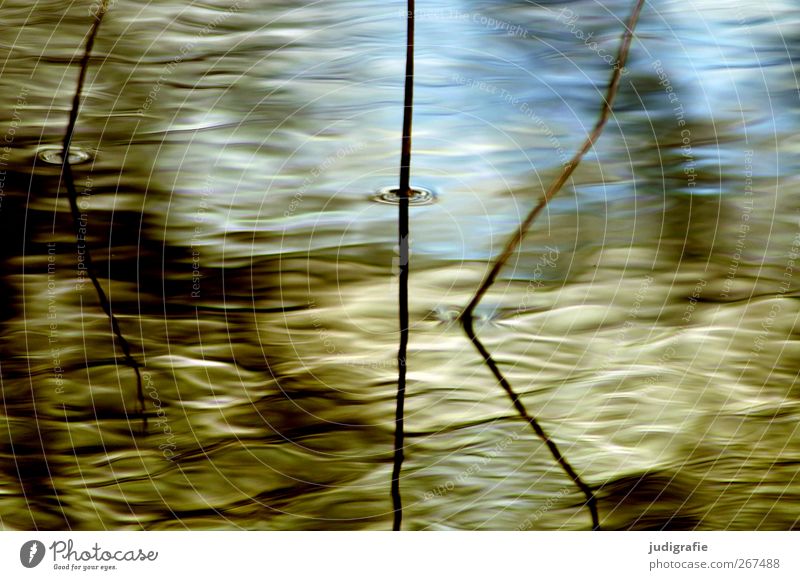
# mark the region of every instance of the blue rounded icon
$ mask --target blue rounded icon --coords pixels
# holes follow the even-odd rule
[[[41,542],[37,540],[32,540],[24,543],[20,550],[20,560],[23,566],[27,568],[33,568],[40,564],[45,555],[45,545]]]

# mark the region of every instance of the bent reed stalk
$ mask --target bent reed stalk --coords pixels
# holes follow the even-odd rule
[[[78,206],[78,196],[73,172],[69,160],[69,153],[79,113],[82,94],[91,54],[98,31],[103,19],[109,8],[109,0],[104,0],[93,13],[94,21],[88,35],[80,64],[80,69],[69,118],[62,145],[62,158],[61,173],[65,182],[76,241],[80,251],[81,225],[81,213]],[[122,333],[118,320],[114,314],[109,300],[99,281],[89,248],[85,247],[84,262],[87,274],[95,290],[102,309],[108,318],[113,332],[123,353],[125,364],[134,370],[136,379],[138,406],[137,414],[141,417],[143,433],[147,431],[147,417],[145,411],[142,378],[138,362],[132,357],[130,345]]]
[[[518,395],[504,376],[492,356],[478,338],[473,325],[473,312],[489,289],[494,283],[499,273],[520,245],[536,218],[554,196],[559,192],[600,136],[611,114],[613,105],[631,45],[634,31],[644,4],[644,0],[637,0],[626,24],[618,52],[616,64],[610,80],[598,120],[591,132],[577,151],[548,188],[537,204],[529,213],[509,240],[459,318],[466,334],[512,402],[520,417],[530,425],[536,434],[545,444],[553,457],[586,498],[586,504],[590,512],[593,530],[601,530],[596,498],[590,486],[586,484],[562,454],[558,447],[534,417],[530,415]]]

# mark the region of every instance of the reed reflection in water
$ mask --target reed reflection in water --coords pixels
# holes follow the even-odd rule
[[[140,371],[149,427],[143,434],[131,371],[94,289],[79,282],[73,224],[60,168],[39,156],[62,146],[80,60],[92,22],[90,3],[9,1],[1,6],[9,40],[2,45],[2,168],[0,319],[2,526],[8,529],[388,529],[393,516],[390,492],[397,378],[397,208],[371,199],[381,188],[396,187],[405,39],[404,2],[297,5],[289,2],[113,3],[97,33],[71,147],[92,157],[71,166],[95,269]],[[561,193],[548,205],[474,313],[475,330],[511,384],[596,495],[603,529],[794,529],[798,524],[797,256],[800,251],[795,150],[797,86],[793,59],[798,18],[790,2],[772,3],[768,18],[756,2],[740,2],[736,14],[711,2],[647,4],[608,127]],[[413,183],[435,192],[435,203],[410,206],[409,343],[402,484],[404,529],[589,529],[585,499],[512,407],[456,321],[507,240],[591,129],[605,88],[630,1],[533,4],[528,2],[427,2],[416,23]]]

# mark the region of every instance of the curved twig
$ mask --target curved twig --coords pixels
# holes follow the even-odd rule
[[[72,170],[69,160],[69,153],[80,108],[80,103],[91,54],[98,31],[104,16],[108,10],[108,0],[103,0],[97,10],[93,12],[94,20],[88,36],[81,60],[78,79],[62,147],[62,175],[66,185],[73,225],[79,250],[83,250],[80,240],[82,233],[80,224],[81,214],[78,204],[78,195]],[[137,396],[139,405],[138,414],[142,417],[143,431],[147,431],[147,417],[145,411],[142,378],[138,362],[132,357],[130,344],[123,335],[117,319],[113,313],[111,304],[99,281],[89,249],[87,247],[84,256],[85,268],[95,290],[102,309],[109,319],[112,330],[118,341],[124,356],[125,363],[134,370],[137,387]]]
[[[599,117],[593,129],[581,146],[550,186],[537,204],[529,213],[508,241],[469,303],[459,317],[465,332],[511,400],[519,415],[529,423],[539,438],[546,444],[552,455],[575,484],[585,495],[592,519],[592,527],[596,530],[600,529],[596,498],[591,489],[574,470],[535,418],[529,414],[508,381],[503,375],[491,355],[477,337],[473,325],[473,312],[495,280],[499,273],[519,246],[536,218],[549,202],[561,189],[599,137],[609,119],[632,41],[634,31],[645,0],[637,0],[626,24],[626,28],[621,41],[614,70],[611,77]]]

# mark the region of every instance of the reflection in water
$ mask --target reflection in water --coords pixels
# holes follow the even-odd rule
[[[141,529],[385,529],[391,526],[390,473],[397,366],[396,207],[370,202],[372,193],[395,181],[402,106],[403,2],[299,6],[291,2],[115,3],[104,19],[91,60],[72,147],[93,157],[73,167],[77,192],[86,191],[87,235],[98,276],[141,369],[151,422],[144,435],[134,414],[136,393],[92,287],[80,286],[68,200],[59,192],[60,168],[40,158],[42,149],[59,149],[74,92],[76,67],[89,25],[88,3],[5,2],[8,40],[2,47],[1,170],[1,355],[3,528]],[[798,86],[791,57],[800,24],[790,2],[772,3],[769,19],[753,1],[725,11],[712,2],[663,2],[645,11],[607,130],[558,197],[553,200],[475,313],[476,330],[508,378],[596,495],[604,529],[788,529],[798,527],[797,256],[800,252],[795,145]],[[403,481],[405,529],[587,529],[584,499],[513,410],[450,313],[467,303],[503,244],[591,128],[610,70],[599,50],[614,51],[630,1],[550,3],[430,1],[427,16],[418,16],[413,180],[437,193],[436,203],[412,207],[409,361]]]
[[[88,277],[97,295],[97,300],[107,317],[116,342],[124,357],[124,363],[132,369],[135,376],[138,405],[137,414],[142,418],[142,431],[147,432],[147,417],[144,402],[143,382],[138,362],[132,357],[130,344],[123,334],[106,292],[99,280],[91,250],[87,243],[89,214],[84,211],[87,199],[91,194],[89,182],[81,193],[81,201],[76,187],[72,163],[73,158],[79,161],[83,160],[80,156],[72,152],[72,145],[83,96],[84,86],[95,41],[104,16],[108,9],[109,5],[107,0],[103,0],[93,12],[94,17],[80,62],[75,92],[63,141],[61,156],[61,175],[66,187],[76,244],[78,280],[77,286],[78,290]]]
[[[62,148],[44,148],[39,151],[39,159],[46,163],[61,166],[64,162],[64,152]],[[89,161],[92,157],[88,151],[72,148],[67,155],[69,165],[75,165]]]
[[[547,447],[556,462],[586,498],[586,505],[590,514],[593,532],[601,529],[597,507],[597,501],[592,489],[581,477],[563,455],[558,446],[546,432],[536,418],[530,415],[520,398],[500,369],[496,361],[480,340],[474,330],[473,313],[510,259],[518,250],[534,221],[547,206],[551,199],[558,194],[578,167],[581,162],[600,137],[610,117],[628,56],[634,33],[643,5],[643,0],[636,0],[630,16],[625,23],[619,49],[613,65],[610,81],[600,108],[599,118],[587,137],[570,160],[566,162],[560,173],[544,192],[536,205],[529,212],[518,228],[509,238],[502,251],[494,261],[491,268],[460,317],[466,334],[498,382],[510,399],[520,418],[529,424],[535,433]],[[575,20],[574,14],[569,9],[570,21]]]

